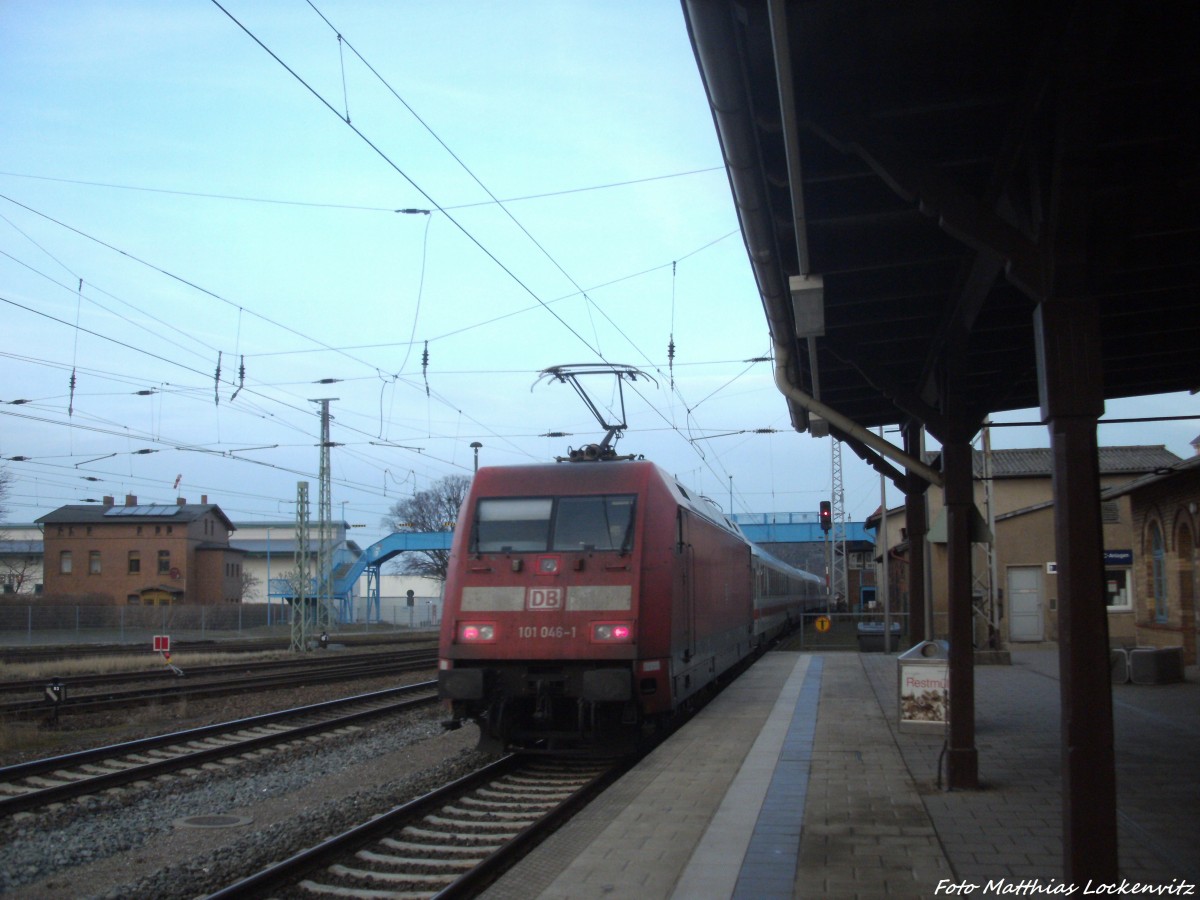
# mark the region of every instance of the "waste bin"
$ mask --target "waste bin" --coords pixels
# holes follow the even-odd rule
[[[899,729],[905,732],[942,733],[948,723],[950,710],[948,652],[948,642],[940,640],[922,641],[897,657],[899,669],[898,688]]]
[[[890,647],[885,647],[884,637],[885,633],[883,622],[860,622],[857,626],[857,635],[859,652],[889,652],[898,647],[901,628],[900,621],[893,621],[890,625],[891,638]]]
[[[1130,682],[1130,674],[1129,651],[1125,648],[1110,648],[1110,676],[1112,684],[1124,684]]]
[[[1137,647],[1129,650],[1129,664],[1130,680],[1135,684],[1145,685],[1150,684],[1163,684],[1184,681],[1184,669],[1182,653],[1182,647],[1167,647],[1161,648]]]

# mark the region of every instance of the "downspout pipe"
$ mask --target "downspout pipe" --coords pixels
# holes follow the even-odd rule
[[[759,170],[759,152],[752,114],[747,102],[736,35],[739,26],[729,4],[707,0],[683,0],[683,12],[721,145],[739,221],[775,348],[775,378],[778,388],[795,406],[821,418],[932,484],[943,486],[941,474],[802,391],[787,376],[791,356],[782,342],[794,333],[789,286],[783,276],[766,187]],[[807,249],[801,240],[796,249],[806,267]],[[781,6],[773,6],[776,27],[781,27]],[[793,411],[792,422],[798,431],[806,430]],[[775,31],[775,38],[786,32]]]
[[[852,437],[935,486],[944,487],[941,473],[843,415],[827,405],[809,395],[792,383],[788,377],[788,348],[776,340],[774,377],[778,390],[790,401],[805,409],[809,413],[823,419],[844,433]]]

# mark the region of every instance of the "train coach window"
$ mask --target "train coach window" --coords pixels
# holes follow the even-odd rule
[[[565,497],[558,500],[552,549],[561,551],[582,550],[610,551],[627,549],[631,537],[632,515],[634,505],[634,496],[608,496]]]
[[[477,552],[507,552],[538,551],[547,549],[553,503],[552,498],[534,498],[506,499],[481,499],[478,504],[476,546]]]

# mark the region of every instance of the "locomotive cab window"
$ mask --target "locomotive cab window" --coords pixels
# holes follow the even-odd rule
[[[480,553],[561,551],[625,551],[631,547],[634,501],[633,495],[602,495],[594,496],[550,498],[485,498],[478,501],[473,551]]]
[[[553,500],[549,498],[533,498],[529,499],[481,499],[478,505],[476,539],[478,552],[506,552],[539,551],[547,549]]]
[[[627,549],[631,537],[632,513],[635,499],[631,496],[562,497],[558,500],[552,549],[561,551],[582,550],[610,551]]]

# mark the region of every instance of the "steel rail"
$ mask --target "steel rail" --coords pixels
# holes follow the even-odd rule
[[[358,664],[352,663],[331,667],[319,672],[310,669],[249,678],[233,679],[195,684],[180,680],[160,687],[118,692],[100,692],[69,697],[57,704],[59,714],[90,712],[123,707],[135,702],[156,701],[169,702],[174,700],[218,697],[247,691],[340,681],[352,678],[371,677],[432,668],[436,663],[436,654],[431,653],[423,658]],[[0,717],[25,718],[53,713],[55,707],[42,698],[0,704]]]
[[[0,783],[12,783],[34,777],[67,778],[55,774],[85,765],[124,758],[157,748],[170,747],[280,724],[292,719],[324,714],[352,704],[371,704],[366,708],[274,732],[241,738],[231,743],[191,750],[169,757],[102,774],[90,773],[85,777],[0,798],[0,815],[9,814],[198,765],[214,759],[240,755],[250,750],[336,729],[352,723],[437,703],[436,682],[420,683],[246,718],[0,768]]]
[[[529,759],[511,753],[483,768],[365,822],[207,896],[206,900],[237,900],[265,896],[358,851],[451,804],[473,791],[519,771]],[[427,891],[429,897],[454,898],[473,895],[574,814],[628,768],[628,764],[610,766],[576,789],[565,799],[489,853],[469,870],[444,887]]]
[[[109,644],[73,644],[17,647],[11,646],[0,648],[0,661],[10,664],[51,661],[57,659],[120,655],[145,651],[146,642]],[[226,653],[261,652],[277,650],[286,651],[290,647],[288,639],[224,639],[172,640],[173,652],[201,652],[208,651]],[[331,638],[349,647],[364,647],[437,641],[436,629],[425,633],[373,635],[369,634],[332,634]]]
[[[310,669],[317,667],[342,665],[380,661],[430,657],[431,648],[412,650],[385,651],[347,655],[336,654],[286,658],[203,666],[187,666],[186,676],[193,679],[215,677],[223,675],[303,667]],[[72,688],[113,685],[155,678],[169,678],[173,680],[176,676],[167,668],[101,673],[91,673],[60,677],[61,683]],[[44,678],[0,681],[0,694],[15,694],[23,692],[41,692],[50,679]]]

